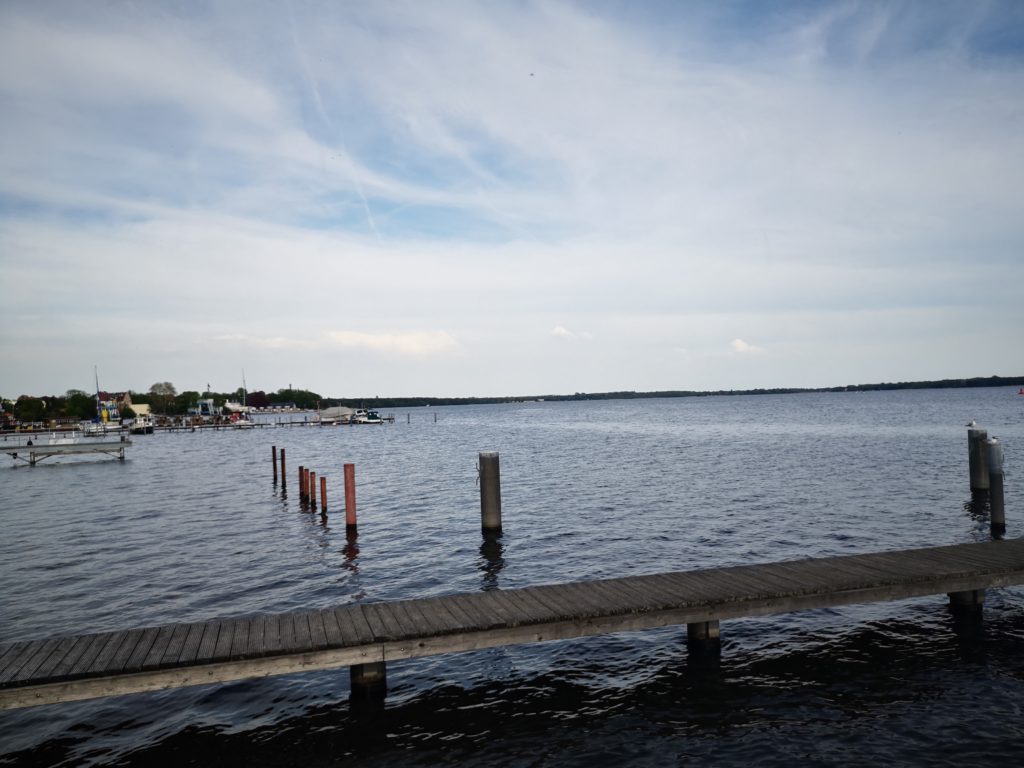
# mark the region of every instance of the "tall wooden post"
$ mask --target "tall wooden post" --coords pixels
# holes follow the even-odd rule
[[[346,530],[354,533],[357,529],[356,493],[355,476],[355,464],[344,464],[344,485],[346,520]]]
[[[283,488],[286,484],[286,469],[285,450],[283,447],[280,452],[280,468],[281,482]]]
[[[310,471],[308,476],[309,484],[309,489],[308,494],[312,509],[316,507],[317,499],[316,476],[315,472]]]
[[[322,515],[326,516],[327,512],[327,484],[326,477],[320,476],[321,511]]]
[[[987,430],[971,427],[968,431],[969,465],[970,477],[970,487],[972,491],[983,491],[989,489],[989,476],[986,453]]]
[[[989,478],[990,531],[993,538],[1001,538],[1005,532],[1004,490],[1003,481],[1003,468],[1004,458],[1002,444],[995,438],[990,438],[986,444],[986,456]]]
[[[278,481],[277,454],[276,446],[272,446],[272,454],[273,476],[273,484],[276,485]]]
[[[499,454],[495,452],[480,452],[479,457],[479,473],[481,508],[481,521],[482,529],[486,532],[500,532],[502,528],[500,484]]]

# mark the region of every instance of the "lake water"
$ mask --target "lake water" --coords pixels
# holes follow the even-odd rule
[[[161,434],[135,437],[126,461],[67,458],[0,470],[0,642],[332,605],[685,569],[986,540],[989,521],[970,503],[965,422],[973,418],[1005,444],[1007,535],[1024,531],[1018,478],[1024,457],[1024,399],[1008,388],[990,388],[394,409],[394,425]],[[982,635],[969,640],[953,632],[945,596],[725,622],[719,667],[690,666],[681,627],[406,661],[388,667],[389,694],[384,712],[368,718],[349,713],[347,671],[316,673],[0,712],[0,765],[336,765],[387,766],[740,765],[1016,765],[1024,745],[1024,589],[990,590]],[[486,449],[500,452],[504,535],[496,544],[481,537],[475,460]],[[331,512],[326,522],[300,507],[295,490],[299,464],[328,477]],[[341,469],[356,463],[360,536],[351,542],[345,534]],[[287,449],[287,492],[272,483],[271,445]]]

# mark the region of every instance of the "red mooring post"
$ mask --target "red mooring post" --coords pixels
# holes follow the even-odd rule
[[[272,446],[272,454],[273,476],[273,482],[276,486],[278,479],[277,456],[277,451],[276,446]]]
[[[320,476],[321,511],[322,515],[326,516],[327,512],[327,490],[326,477]]]
[[[284,487],[286,483],[286,469],[285,454],[285,450],[283,447],[280,452],[280,461],[281,465],[280,470],[282,487]]]
[[[309,498],[311,507],[315,508],[317,499],[316,496],[316,473],[311,471],[309,474]]]
[[[344,464],[344,486],[346,518],[346,529],[351,532],[356,531],[357,527],[356,497],[355,474],[355,464]]]

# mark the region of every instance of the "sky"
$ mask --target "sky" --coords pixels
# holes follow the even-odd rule
[[[1024,373],[1024,2],[571,2],[564,0],[393,2],[7,2],[0,11],[0,396],[94,389],[144,391],[165,380],[184,390],[249,390],[309,389],[329,397],[544,395],[580,392],[819,387]]]

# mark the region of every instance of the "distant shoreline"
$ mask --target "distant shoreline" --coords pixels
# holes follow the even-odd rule
[[[863,384],[818,388],[762,388],[739,390],[698,391],[678,390],[656,391],[620,391],[591,393],[577,392],[570,395],[545,395],[490,397],[431,397],[333,398],[329,400],[332,404],[361,407],[365,405],[375,408],[514,403],[523,402],[639,399],[777,394],[884,391],[889,390],[970,388],[1012,386],[1024,386],[1024,376],[1004,377],[993,376],[927,381]]]

